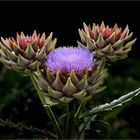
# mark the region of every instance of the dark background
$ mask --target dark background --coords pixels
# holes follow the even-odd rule
[[[128,58],[124,60],[113,63],[108,66],[110,74],[106,82],[107,88],[102,94],[96,96],[94,102],[95,105],[111,101],[139,87],[140,85],[140,46],[139,47],[140,41],[140,2],[116,1],[101,1],[97,2],[93,1],[66,2],[42,2],[33,1],[27,2],[6,2],[0,2],[0,36],[4,37],[16,36],[16,32],[20,32],[22,31],[26,34],[31,35],[35,29],[39,33],[45,32],[48,36],[50,32],[54,32],[54,37],[57,37],[58,41],[56,47],[67,45],[77,45],[77,40],[80,40],[78,33],[78,28],[83,28],[83,22],[92,25],[93,22],[99,24],[103,21],[110,26],[112,26],[116,23],[124,29],[128,23],[130,31],[134,33],[133,38],[137,37],[138,38],[131,51]],[[42,130],[49,128],[47,121],[48,118],[44,110],[41,105],[34,88],[28,77],[23,77],[18,73],[8,70],[0,63],[0,116],[3,120],[7,119],[15,123],[21,123],[27,126],[32,125],[41,129]],[[106,126],[102,135],[96,135],[92,129],[87,138],[105,138],[120,139],[124,138],[129,139],[140,139],[140,101],[140,95],[133,100],[125,105],[110,112],[106,112],[99,115],[99,119],[107,122],[110,124],[108,132]],[[32,134],[29,130],[23,132],[19,129],[8,124],[1,125],[2,121],[0,119],[0,138],[45,138],[40,133],[37,135]],[[98,124],[93,124],[93,129],[97,125],[99,130],[104,128]]]
[[[92,25],[93,22],[100,24],[103,20],[107,25],[113,26],[116,22],[120,26],[124,28],[128,24],[130,28],[130,31],[134,32],[134,37],[140,38],[140,27],[139,14],[140,4],[139,2],[119,1],[120,2],[114,1],[107,1],[109,2],[102,1],[96,2],[98,1],[81,1],[77,2],[63,1],[59,2],[59,1],[54,2],[54,1],[50,2],[44,1],[41,2],[37,1],[23,2],[18,2],[0,2],[0,14],[1,12],[0,19],[1,17],[0,26],[0,35],[4,37],[15,36],[17,31],[18,32],[22,31],[26,34],[32,34],[33,31],[36,30],[41,33],[46,32],[47,36],[50,32],[54,32],[54,37],[58,37],[58,46],[63,45],[77,45],[76,41],[79,40],[78,29],[83,27],[83,22],[85,22]],[[136,53],[131,53],[137,57],[139,57],[139,45],[140,39],[138,39],[133,51]]]

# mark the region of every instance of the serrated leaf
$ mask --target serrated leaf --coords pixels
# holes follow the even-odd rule
[[[140,91],[140,88],[139,88],[134,91],[130,92],[125,95],[122,96],[116,100],[113,101],[109,103],[106,103],[102,105],[96,107],[89,111],[89,112],[86,116],[90,114],[91,115],[92,113],[92,115],[96,113],[100,113],[99,112],[112,110],[114,108],[119,106],[128,101],[131,101],[129,100],[138,95],[139,95]]]

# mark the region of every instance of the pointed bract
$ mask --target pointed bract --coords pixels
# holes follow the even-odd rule
[[[43,66],[42,64],[47,55],[51,50],[55,48],[56,43],[56,39],[52,40],[52,33],[50,34],[48,38],[47,39],[45,34],[44,32],[40,38],[40,34],[37,35],[36,31],[31,35],[33,36],[24,35],[24,33],[22,31],[19,36],[18,32],[15,40],[13,37],[12,37],[8,39],[3,39],[3,37],[1,37],[0,48],[0,52],[2,52],[4,53],[0,56],[4,58],[1,59],[1,61],[7,68],[19,71],[20,72],[27,73],[30,71],[37,71],[37,67],[41,68],[40,69],[44,68],[41,66]],[[9,65],[10,64],[12,65]]]
[[[87,26],[84,22],[84,31],[83,29],[79,29],[79,33],[81,40],[83,43],[78,42],[79,46],[85,48],[85,47],[90,51],[96,52],[95,53],[95,57],[98,59],[102,59],[100,58],[104,57],[109,61],[115,61],[117,60],[126,58],[130,49],[127,51],[127,55],[125,49],[133,46],[136,40],[137,39],[130,41],[132,37],[133,33],[130,33],[129,35],[129,28],[127,24],[126,28],[122,31],[122,28],[120,27],[116,24],[112,28],[107,25],[106,27],[103,21],[99,27],[98,23],[97,26],[94,22],[92,28],[89,26],[91,25]],[[122,51],[118,51],[121,47],[122,49]],[[121,55],[125,55],[124,57]],[[124,53],[122,52],[125,51]],[[119,52],[121,53],[118,53]]]

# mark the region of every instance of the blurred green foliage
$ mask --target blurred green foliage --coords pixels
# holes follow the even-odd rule
[[[29,77],[23,76],[19,73],[7,69],[0,63],[0,118],[4,120],[9,120],[16,124],[20,124],[20,127],[11,128],[8,124],[4,126],[0,120],[0,138],[46,138],[45,134],[44,132],[50,129],[49,119],[44,109],[41,105],[38,97]],[[139,120],[140,116],[140,96],[137,96],[131,101],[125,104],[121,107],[116,108],[109,112],[104,112],[100,113],[97,118],[101,121],[96,121],[91,123],[91,130],[88,130],[86,138],[100,138],[117,139],[121,139],[125,138],[133,139],[140,138]],[[140,66],[139,59],[133,58],[127,58],[127,59],[110,64],[107,65],[109,73],[109,77],[106,79],[105,83],[107,87],[106,90],[101,93],[94,96],[94,100],[90,101],[94,106],[108,102],[109,102],[120,97],[120,96],[129,92],[136,89],[136,88],[140,87]],[[25,127],[31,127],[32,126],[36,129],[32,130]]]

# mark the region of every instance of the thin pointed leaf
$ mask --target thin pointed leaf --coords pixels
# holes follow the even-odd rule
[[[140,91],[140,88],[139,88],[134,91],[130,92],[125,95],[124,95],[117,99],[109,103],[106,103],[102,105],[96,107],[91,110],[90,110],[88,114],[91,115],[104,111],[108,111],[111,110],[116,107],[120,106],[124,103],[129,101],[134,97],[138,95],[139,95]]]

